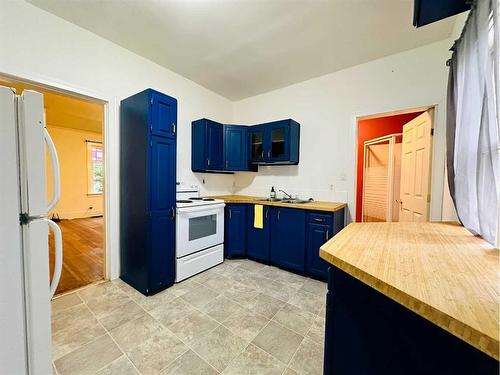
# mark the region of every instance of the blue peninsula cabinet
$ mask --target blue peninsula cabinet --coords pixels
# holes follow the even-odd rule
[[[175,280],[175,218],[176,196],[176,144],[177,100],[154,90],[148,89],[121,101],[120,107],[120,275],[121,279],[145,295],[154,294],[172,285]]]

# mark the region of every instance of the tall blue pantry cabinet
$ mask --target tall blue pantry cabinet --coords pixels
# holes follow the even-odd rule
[[[154,294],[172,285],[175,280],[175,219],[176,197],[176,144],[177,100],[154,90],[148,89],[121,101],[120,109],[120,253],[121,279],[145,295]]]

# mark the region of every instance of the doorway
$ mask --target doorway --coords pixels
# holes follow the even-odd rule
[[[434,108],[420,108],[397,113],[382,114],[363,117],[357,119],[357,135],[356,212],[356,222],[428,221],[430,209],[430,190],[433,124],[434,118]]]
[[[104,215],[105,200],[104,189],[104,180],[105,176],[103,139],[105,103],[81,97],[35,84],[0,76],[0,85],[12,87],[19,93],[27,89],[43,93],[46,127],[54,143],[59,157],[61,181],[61,197],[58,203],[48,214],[49,218],[58,222],[63,234],[63,261],[61,277],[56,292],[57,296],[103,280],[106,276],[106,257]],[[52,168],[47,158],[47,196],[52,197]],[[49,233],[50,272],[53,273],[54,261],[54,239],[52,233]]]

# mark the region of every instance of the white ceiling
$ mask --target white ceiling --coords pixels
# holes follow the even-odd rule
[[[238,100],[382,57],[420,46],[449,37],[454,25],[454,17],[416,30],[412,25],[413,0],[155,0],[110,0],[104,1],[90,0],[27,0],[33,4],[120,45],[184,76],[232,100]]]

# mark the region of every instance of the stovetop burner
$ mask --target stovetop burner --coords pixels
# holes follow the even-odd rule
[[[198,197],[191,197],[188,199],[195,201],[212,201],[216,200],[214,198]]]
[[[193,201],[191,200],[178,200],[175,202],[180,203],[193,203]]]

